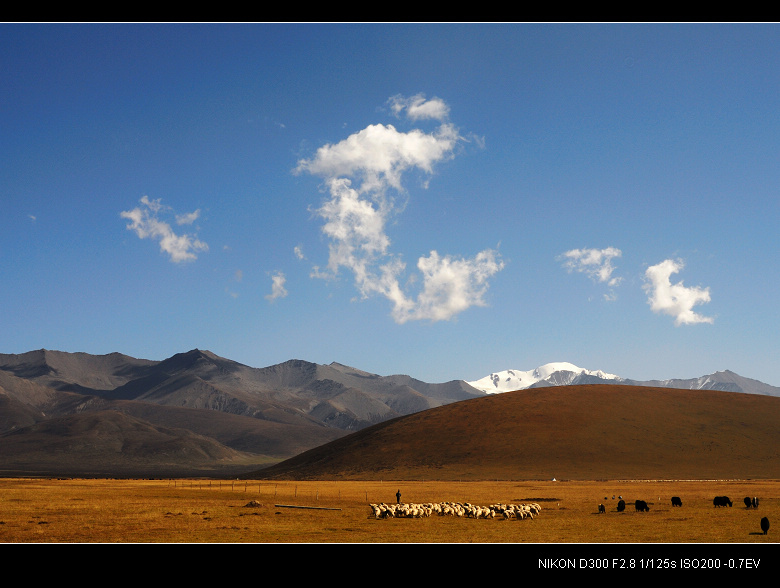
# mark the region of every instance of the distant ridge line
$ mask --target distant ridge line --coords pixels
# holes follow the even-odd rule
[[[753,379],[743,377],[730,370],[724,370],[696,378],[655,380],[642,381],[625,378],[598,370],[588,370],[566,362],[556,362],[546,364],[532,370],[506,370],[492,373],[480,379],[466,382],[471,386],[488,394],[493,394],[539,387],[588,384],[619,384],[637,386],[689,389],[707,389],[767,395],[780,397],[780,387],[775,387]]]

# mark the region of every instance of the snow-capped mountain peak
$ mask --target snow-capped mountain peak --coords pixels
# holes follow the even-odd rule
[[[606,373],[600,370],[588,370],[567,362],[552,362],[527,371],[517,370],[507,370],[496,372],[478,380],[466,382],[471,386],[490,394],[525,389],[541,383],[547,383],[551,385],[567,385],[573,383],[575,379],[585,376],[593,376],[601,379],[622,380],[619,376]]]

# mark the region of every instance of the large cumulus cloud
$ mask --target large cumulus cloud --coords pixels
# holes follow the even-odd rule
[[[323,221],[322,231],[329,241],[329,255],[326,269],[315,267],[313,275],[334,278],[343,267],[353,274],[356,288],[364,298],[375,293],[385,297],[392,303],[392,317],[399,323],[415,320],[448,320],[471,307],[484,305],[489,279],[505,266],[496,250],[486,249],[469,258],[439,254],[435,249],[418,258],[417,267],[421,278],[418,292],[411,293],[401,285],[401,278],[406,270],[405,261],[391,251],[391,243],[387,233],[387,225],[391,217],[400,211],[395,198],[405,192],[403,177],[414,170],[428,176],[434,173],[436,165],[454,157],[458,146],[464,139],[449,119],[449,107],[440,98],[394,96],[389,101],[390,110],[396,115],[414,121],[435,121],[436,127],[428,133],[420,128],[404,132],[389,124],[370,125],[337,143],[321,146],[311,158],[300,160],[294,172],[322,177],[329,197],[315,212]]]
[[[715,319],[696,313],[692,308],[697,305],[710,302],[711,298],[709,288],[693,287],[685,287],[682,281],[674,284],[670,280],[671,275],[680,272],[684,266],[683,261],[668,259],[655,265],[648,267],[645,273],[646,281],[644,288],[648,296],[648,302],[653,312],[674,316],[676,325],[704,323],[713,323]]]

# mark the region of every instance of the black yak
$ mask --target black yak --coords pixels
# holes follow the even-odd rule
[[[649,507],[646,502],[647,501],[640,500],[636,500],[635,503],[635,510],[639,512],[645,512],[649,511]]]
[[[623,512],[625,509],[625,501],[621,499],[622,500],[619,500],[617,507],[617,511],[619,512]]]
[[[751,498],[749,497],[745,497],[744,499],[744,503],[747,509],[751,508],[752,504]]]
[[[728,505],[730,508],[732,505],[732,501],[726,496],[717,496],[713,499],[713,503],[715,507],[719,507]]]
[[[598,511],[601,515],[601,513],[605,513],[606,511],[604,504],[599,504],[598,507]]]
[[[678,506],[682,507],[682,502],[680,498],[681,497],[673,496],[671,499],[671,503],[673,507]]]
[[[763,517],[760,522],[761,528],[764,534],[766,535],[770,525],[769,526],[769,521],[767,517]]]

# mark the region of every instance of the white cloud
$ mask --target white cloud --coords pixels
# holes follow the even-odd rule
[[[612,276],[615,270],[611,260],[622,255],[621,250],[613,247],[602,249],[572,249],[559,256],[558,260],[563,260],[563,265],[570,272],[574,271],[584,273],[596,282],[605,283],[611,288],[617,287],[621,283],[622,278]],[[603,295],[606,301],[613,301],[617,298],[613,289]]]
[[[145,194],[141,199],[141,203],[145,205],[156,214],[165,207],[161,204],[161,199],[150,200]]]
[[[586,274],[597,282],[606,283],[610,286],[617,286],[622,280],[622,278],[611,276],[615,269],[612,264],[612,259],[622,255],[621,250],[613,247],[609,247],[604,249],[574,249],[566,252],[559,258],[564,260],[564,265],[570,272],[575,271]]]
[[[198,218],[200,214],[200,210],[198,209],[191,213],[188,213],[176,216],[176,220],[178,225],[183,225],[185,224],[190,225]]]
[[[449,115],[449,107],[443,100],[436,98],[426,100],[423,94],[419,94],[409,98],[398,95],[390,98],[388,102],[393,113],[398,116],[405,110],[408,118],[412,120],[428,119],[443,120],[447,119]]]
[[[472,259],[454,258],[450,256],[441,257],[436,251],[432,251],[428,257],[420,257],[417,265],[423,276],[423,287],[415,302],[411,302],[399,292],[396,298],[393,313],[396,322],[401,323],[411,320],[429,319],[433,321],[447,320],[473,306],[485,306],[484,296],[488,287],[488,280],[505,266],[498,258],[496,251],[484,250]]]
[[[265,298],[272,302],[277,299],[286,297],[288,293],[285,287],[286,277],[282,272],[278,271],[272,275],[272,293],[268,295]]]
[[[653,312],[666,314],[675,317],[675,322],[677,326],[684,324],[713,323],[713,318],[700,315],[692,310],[695,305],[710,302],[709,288],[685,287],[681,281],[673,285],[670,280],[671,274],[680,272],[684,266],[683,262],[668,259],[648,268],[645,274],[648,281],[643,287],[648,294],[648,301]]]
[[[424,278],[416,300],[401,288],[399,280],[406,266],[398,256],[391,253],[386,227],[392,215],[398,212],[391,191],[404,192],[402,176],[413,169],[430,175],[438,163],[452,158],[462,137],[451,123],[443,122],[429,134],[417,128],[403,133],[391,125],[371,125],[339,142],[320,147],[311,159],[300,160],[295,170],[323,177],[330,198],[315,212],[325,221],[321,231],[330,239],[327,271],[315,267],[311,276],[334,278],[343,267],[354,273],[355,285],[363,297],[380,293],[393,303],[393,318],[400,323],[418,319],[447,320],[473,305],[483,305],[488,279],[504,267],[496,251],[486,249],[469,260],[440,255],[435,250],[427,257],[420,257],[417,266]],[[449,109],[443,101],[436,99],[428,101],[420,95],[407,99],[397,96],[389,100],[396,115],[405,113],[414,120],[432,119],[441,121],[448,116]]]
[[[327,144],[319,148],[313,158],[299,161],[296,172],[305,172],[328,178],[351,177],[362,194],[385,191],[388,187],[401,191],[401,174],[417,167],[425,173],[432,173],[434,164],[453,157],[453,152],[460,139],[456,128],[450,124],[442,124],[434,132],[429,134],[417,129],[402,133],[391,125],[371,125],[336,144]]]
[[[159,219],[157,214],[166,209],[161,203],[160,199],[150,200],[147,196],[143,196],[140,201],[144,207],[137,207],[132,210],[121,212],[120,216],[131,221],[126,228],[135,232],[139,238],[143,239],[147,238],[159,241],[161,251],[167,253],[172,261],[176,263],[197,259],[196,252],[208,250],[208,245],[190,234],[177,235],[168,223]]]

